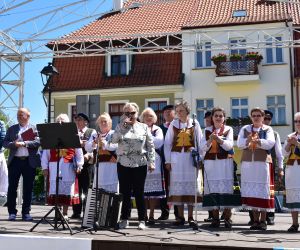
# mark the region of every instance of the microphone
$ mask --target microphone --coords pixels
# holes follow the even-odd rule
[[[192,121],[193,119],[192,125],[195,126],[196,122],[195,121],[197,117],[197,116],[194,112],[192,115]]]

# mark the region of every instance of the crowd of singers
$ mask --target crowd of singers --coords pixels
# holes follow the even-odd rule
[[[254,108],[250,111],[251,124],[245,126],[240,129],[237,140],[237,146],[242,152],[240,165],[241,171],[240,192],[236,192],[236,164],[233,159],[234,153],[233,128],[225,124],[226,114],[223,108],[216,107],[206,116],[207,124],[203,134],[197,119],[190,117],[190,107],[186,101],[181,101],[174,106],[168,105],[163,109],[164,123],[160,127],[156,125],[157,116],[150,107],[140,112],[137,103],[126,103],[119,123],[113,131],[111,117],[106,113],[101,114],[96,122],[97,130],[88,128],[89,119],[84,113],[79,113],[75,120],[80,138],[81,148],[60,150],[60,160],[55,150],[43,150],[40,158],[38,150],[39,146],[39,137],[24,137],[24,132],[31,128],[36,133],[36,127],[29,123],[30,113],[27,108],[18,109],[18,123],[6,129],[1,122],[1,137],[0,146],[10,150],[7,165],[3,155],[3,149],[0,153],[0,196],[7,194],[7,205],[10,222],[17,219],[16,196],[20,176],[23,175],[23,191],[22,220],[31,221],[30,209],[35,172],[36,167],[42,166],[43,172],[49,183],[47,204],[54,204],[55,192],[56,162],[59,161],[59,190],[58,205],[62,207],[64,216],[68,220],[68,207],[73,206],[73,219],[81,217],[90,182],[95,187],[98,179],[98,187],[111,192],[120,192],[123,197],[119,229],[128,228],[133,196],[138,210],[138,229],[142,230],[160,220],[169,219],[170,208],[174,206],[175,221],[174,226],[185,225],[184,208],[186,204],[188,211],[188,222],[191,227],[195,225],[193,212],[196,204],[203,210],[209,211],[211,216],[211,227],[218,228],[222,218],[226,228],[232,228],[232,208],[250,210],[250,230],[267,230],[267,224],[274,224],[275,195],[274,182],[275,171],[278,175],[277,177],[281,183],[285,174],[285,208],[291,212],[293,222],[287,232],[297,232],[299,227],[298,214],[300,207],[300,113],[294,114],[295,131],[287,136],[282,149],[279,134],[269,125],[273,117],[272,112]],[[70,122],[67,114],[61,114],[56,118],[56,122]],[[154,209],[160,204],[161,214],[160,218],[154,218]],[[285,173],[283,169],[283,157],[287,158]],[[201,163],[194,160],[198,156],[202,159]],[[8,190],[5,182],[8,178]],[[222,217],[219,211],[223,211]]]

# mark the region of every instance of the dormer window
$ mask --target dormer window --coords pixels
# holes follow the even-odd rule
[[[111,76],[124,75],[126,75],[126,55],[115,55],[111,56]]]
[[[107,55],[105,58],[105,72],[106,76],[110,77],[111,76],[124,76],[129,75],[132,68],[132,55],[126,54],[128,55]]]
[[[247,11],[245,10],[234,10],[233,13],[232,17],[246,17],[247,15]]]

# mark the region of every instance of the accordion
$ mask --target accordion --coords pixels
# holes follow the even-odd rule
[[[96,189],[94,188],[88,190],[88,194],[82,223],[82,227],[93,227],[96,218],[97,223],[100,228],[116,228],[120,214],[122,201],[123,200],[122,195],[118,193],[108,192],[103,189],[98,189],[98,193],[97,197],[98,199],[96,201]],[[95,210],[97,210],[97,214],[95,214]]]

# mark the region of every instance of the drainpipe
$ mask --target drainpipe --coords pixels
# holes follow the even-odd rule
[[[290,73],[290,82],[291,94],[291,98],[292,116],[292,120],[295,112],[294,107],[294,90],[293,92],[294,86],[294,75],[293,68],[292,66],[294,65],[292,55],[292,48],[293,47],[289,46],[289,55]],[[292,128],[293,132],[295,130],[295,126],[293,120],[292,122]],[[285,22],[286,27],[289,28],[289,26],[287,20]],[[293,33],[291,37],[294,38],[294,34]]]

